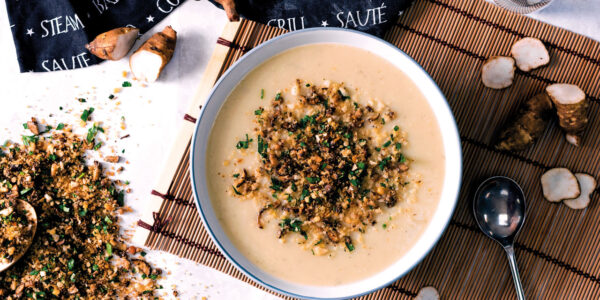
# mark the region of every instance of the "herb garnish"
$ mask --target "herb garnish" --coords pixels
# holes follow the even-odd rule
[[[258,153],[264,158],[268,157],[267,156],[266,154],[268,147],[268,145],[264,140],[261,135],[258,135],[257,139],[258,149]]]
[[[31,142],[32,143],[37,143],[37,142],[39,139],[39,137],[34,135],[30,136],[28,136],[22,135],[23,144],[26,146],[29,146]]]
[[[96,125],[98,124],[94,123],[90,129],[88,129],[88,133],[86,139],[88,143],[92,143],[94,140],[94,139],[98,132],[104,132],[104,129]]]
[[[250,142],[254,141],[252,140],[254,139],[249,139],[249,137],[247,133],[246,136],[246,140],[244,141],[240,141],[236,144],[236,148],[239,149],[248,149],[249,147]]]
[[[95,109],[93,107],[87,108],[89,109],[84,110],[80,117],[82,121],[88,121],[88,120],[90,116],[94,111]]]

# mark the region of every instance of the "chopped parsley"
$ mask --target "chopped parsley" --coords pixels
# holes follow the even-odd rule
[[[402,154],[400,154],[399,161],[401,163],[407,162],[406,161],[406,157]]]
[[[250,142],[254,141],[252,140],[254,139],[249,139],[248,133],[247,135],[246,133],[246,137],[245,141],[240,141],[236,144],[236,148],[239,149],[248,149],[249,147]]]
[[[258,153],[264,158],[266,158],[267,154],[266,154],[268,147],[268,145],[264,140],[261,135],[258,135],[257,141],[258,147]]]
[[[320,180],[320,178],[318,177],[307,177],[306,179],[309,183],[313,184],[319,182]]]
[[[60,130],[64,129],[64,124],[63,123],[59,123],[56,128],[56,130]]]
[[[130,87],[132,86],[131,82],[127,81],[125,81],[122,83],[122,87]]]
[[[82,121],[87,121],[92,113],[93,113],[95,109],[93,107],[87,108],[89,109],[84,110],[80,117]]]
[[[75,266],[75,261],[72,257],[67,263],[67,266],[69,270],[73,270]]]
[[[392,158],[388,156],[388,157],[383,158],[379,163],[378,166],[380,169],[380,170],[384,170],[384,169],[391,159]]]
[[[88,129],[88,133],[86,139],[88,143],[92,143],[94,140],[98,132],[104,132],[104,129],[96,125],[98,124],[94,123],[91,128]]]
[[[31,136],[27,136],[23,135],[22,137],[23,143],[25,146],[29,146],[31,142],[32,143],[37,143],[38,139],[39,139],[38,136],[33,135]]]
[[[113,252],[113,248],[112,244],[108,243],[106,243],[106,253],[108,256],[112,256]]]
[[[355,250],[355,248],[351,241],[352,240],[348,241],[349,239],[345,241],[345,244],[348,250],[351,252],[354,250]]]

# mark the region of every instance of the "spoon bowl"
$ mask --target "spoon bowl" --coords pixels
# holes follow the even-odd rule
[[[525,218],[526,205],[524,193],[518,184],[513,180],[507,177],[499,176],[495,176],[487,179],[480,185],[475,194],[475,200],[473,204],[473,211],[477,222],[481,230],[489,237],[497,241],[503,246],[511,244],[521,228]]]
[[[473,210],[475,219],[479,227],[486,235],[499,243],[505,251],[509,260],[510,269],[512,274],[518,300],[524,300],[525,298],[519,275],[516,259],[513,246],[514,239],[520,230],[525,219],[526,207],[524,193],[518,184],[513,180],[509,178],[501,176],[495,176],[487,179],[479,186],[475,194],[473,205]]]
[[[29,234],[26,238],[27,240],[22,247],[19,247],[20,249],[18,253],[14,253],[13,257],[11,261],[6,263],[0,263],[0,273],[6,270],[16,263],[27,251],[31,245],[37,229],[37,215],[33,206],[27,202],[23,200],[17,200],[16,209],[26,211],[26,216],[29,221],[29,225],[33,226]]]

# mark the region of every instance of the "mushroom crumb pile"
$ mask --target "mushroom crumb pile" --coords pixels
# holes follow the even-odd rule
[[[28,211],[23,207],[21,207],[16,199],[0,199],[0,264],[7,264],[12,262],[26,249],[29,244],[29,241],[34,233],[34,226]]]
[[[28,252],[12,267],[0,274],[0,299],[44,298],[75,299],[154,298],[155,290],[160,288],[155,282],[161,270],[152,268],[142,259],[143,252],[133,251],[126,247],[119,233],[118,216],[123,208],[123,192],[118,191],[117,184],[103,174],[100,163],[85,165],[85,151],[94,148],[94,139],[78,137],[61,124],[56,130],[41,131],[29,125],[32,136],[23,136],[23,145],[13,144],[0,147],[0,201],[9,202],[18,199],[29,202],[35,209],[38,217],[37,232]]]
[[[338,245],[349,251],[356,249],[353,239],[377,222],[377,217],[403,199],[409,180],[409,162],[402,153],[402,147],[406,142],[405,135],[398,126],[391,127],[397,115],[379,102],[360,105],[342,84],[327,81],[320,87],[297,79],[287,100],[282,93],[277,93],[269,107],[261,107],[255,111],[257,127],[253,136],[247,135],[235,145],[241,155],[252,150],[255,139],[260,165],[256,170],[237,169],[233,175],[232,194],[244,198],[259,199],[261,208],[258,214],[258,226],[263,229],[265,222],[274,219],[279,225],[278,238],[283,239],[287,235],[296,234],[300,243],[308,245],[315,255],[325,255]]]

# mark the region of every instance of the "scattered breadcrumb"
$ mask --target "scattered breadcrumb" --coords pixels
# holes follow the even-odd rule
[[[86,152],[95,147],[94,135],[82,138],[66,130],[53,130],[39,135],[23,136],[23,143],[0,148],[0,199],[20,199],[29,202],[36,210],[38,217],[37,233],[28,252],[9,269],[0,274],[0,299],[45,298],[74,299],[111,299],[122,298],[153,299],[156,290],[161,287],[155,282],[161,271],[153,268],[139,258],[133,259],[126,251],[127,247],[119,230],[119,210],[124,204],[124,192],[117,189],[115,182],[106,177],[99,162],[86,165]]]

